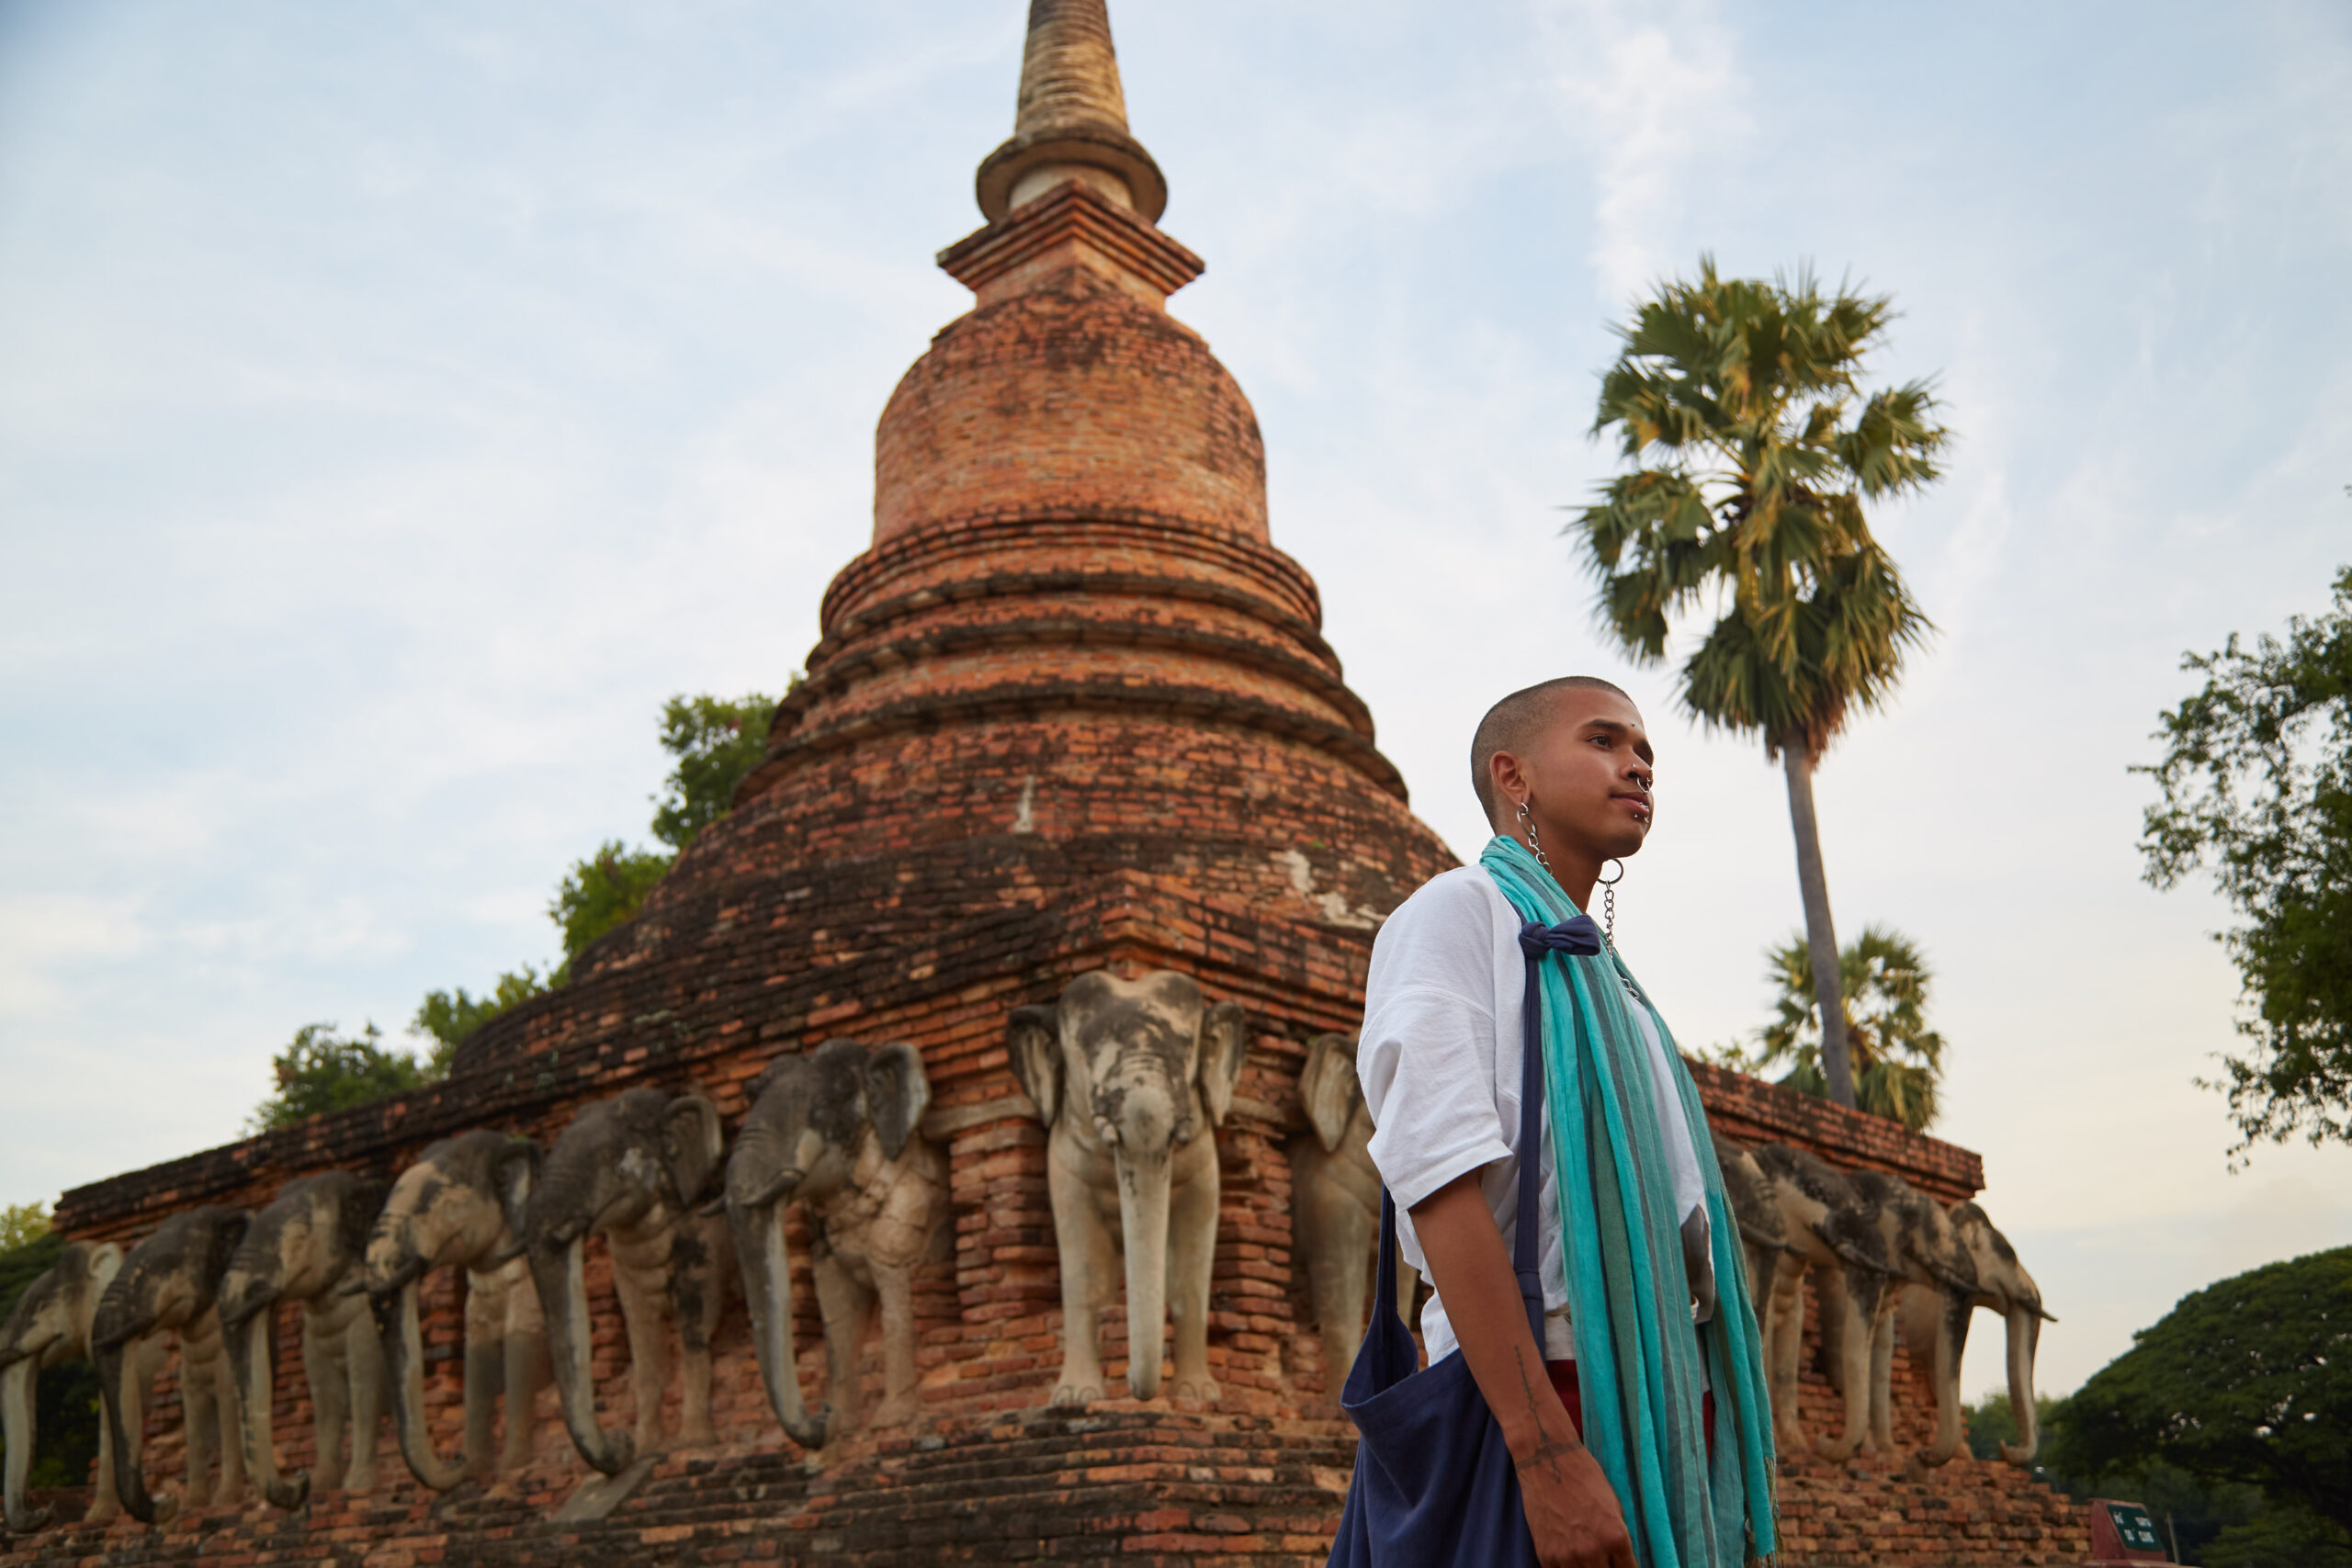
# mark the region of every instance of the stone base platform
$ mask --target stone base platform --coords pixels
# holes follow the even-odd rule
[[[1012,1415],[953,1435],[894,1440],[826,1466],[775,1445],[729,1448],[662,1459],[636,1493],[601,1521],[560,1522],[552,1516],[586,1479],[575,1466],[538,1464],[511,1482],[432,1496],[411,1485],[367,1499],[330,1495],[293,1516],[258,1506],[198,1515],[166,1529],[66,1524],[0,1545],[0,1560],[30,1565],[329,1565],[333,1568],[695,1568],[701,1564],[926,1568],[947,1564],[1116,1562],[1137,1568],[1321,1568],[1355,1457],[1352,1428],[1344,1423],[1203,1415],[1140,1406]],[[1929,1475],[1879,1462],[1790,1462],[1781,1480],[1781,1508],[1788,1568],[2046,1568],[2086,1560],[2088,1537],[2079,1510],[2016,1468],[1961,1460]],[[56,1494],[61,1518],[79,1512],[73,1494]]]
[[[1221,1568],[1286,1568],[1324,1562],[1354,1456],[1353,1430],[1341,1423],[1182,1414],[1143,1409],[1026,1413],[957,1434],[887,1443],[863,1458],[820,1469],[798,1452],[772,1447],[724,1449],[663,1459],[632,1497],[600,1522],[558,1522],[551,1517],[585,1479],[577,1469],[537,1466],[501,1486],[469,1485],[436,1498],[408,1485],[381,1497],[325,1496],[297,1515],[259,1506],[205,1514],[157,1531],[120,1519],[108,1526],[60,1525],[0,1547],[0,1559],[15,1564],[319,1564],[340,1568],[693,1568],[702,1563],[919,1568],[942,1564],[1113,1561],[1145,1568],[1214,1562]]]
[[[2084,1564],[2091,1556],[2086,1511],[2018,1467],[1962,1457],[1932,1471],[1905,1462],[1866,1460],[1839,1464],[1815,1460],[1783,1459],[1779,1491],[1784,1562],[1793,1568],[2051,1568]]]

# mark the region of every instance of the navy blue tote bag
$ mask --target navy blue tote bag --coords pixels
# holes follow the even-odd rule
[[[1384,1186],[1378,1268],[1371,1325],[1341,1392],[1341,1404],[1362,1434],[1354,1473],[1329,1562],[1331,1568],[1536,1568],[1537,1561],[1512,1462],[1500,1429],[1459,1349],[1425,1370],[1396,1309],[1396,1212],[1393,1198]],[[1512,1260],[1539,1353],[1544,1340],[1538,1258],[1540,1117],[1544,1085],[1534,970],[1544,950],[1598,952],[1598,934],[1531,924],[1521,939],[1530,960],[1521,1116],[1519,1190]]]

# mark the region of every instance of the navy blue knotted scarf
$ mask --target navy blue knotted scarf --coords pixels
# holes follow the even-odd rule
[[[1596,956],[1606,945],[1600,926],[1588,915],[1578,914],[1550,926],[1532,919],[1522,920],[1518,942],[1527,961],[1523,1011],[1523,1050],[1527,1070],[1521,1088],[1523,1106],[1540,1100],[1543,1015],[1540,1001],[1541,960],[1549,953],[1573,956]],[[1532,1258],[1519,1263],[1521,1293],[1540,1304],[1542,1300],[1541,1278]],[[1520,1145],[1523,1171],[1533,1172],[1540,1165],[1535,1139],[1527,1136]],[[1533,1328],[1538,1354],[1544,1350],[1545,1337],[1539,1314]],[[1523,1184],[1532,1191],[1535,1183]]]

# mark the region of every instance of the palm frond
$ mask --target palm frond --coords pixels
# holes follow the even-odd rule
[[[1939,1114],[1946,1041],[1927,1024],[1927,1007],[1933,975],[1916,943],[1891,927],[1872,924],[1840,952],[1840,982],[1860,1109],[1923,1132]],[[1774,991],[1774,1016],[1758,1033],[1754,1062],[1759,1068],[1789,1065],[1780,1082],[1809,1093],[1826,1094],[1820,1061],[1820,1028],[1809,949],[1801,935],[1767,951],[1765,974]]]
[[[1682,665],[1681,704],[1706,727],[1758,735],[1770,757],[1793,743],[1818,755],[1856,711],[1882,706],[1891,696],[1905,657],[1934,629],[1867,528],[1864,503],[1932,483],[1948,437],[1931,384],[1920,381],[1861,395],[1860,367],[1895,317],[1892,299],[1844,285],[1828,294],[1809,265],[1770,280],[1724,278],[1703,254],[1695,279],[1663,279],[1618,330],[1622,352],[1603,378],[1592,432],[1612,435],[1633,470],[1608,482],[1568,527],[1584,538],[1600,626],[1638,661],[1662,660],[1675,619],[1711,599],[1724,605],[1718,622]]]

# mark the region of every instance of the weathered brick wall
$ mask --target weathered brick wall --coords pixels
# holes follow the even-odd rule
[[[1904,1128],[1900,1123],[1844,1110],[1830,1102],[1705,1063],[1691,1062],[1690,1066],[1714,1130],[1748,1146],[1774,1142],[1807,1149],[1841,1169],[1874,1169],[1896,1175],[1947,1204],[1972,1198],[1984,1189],[1982,1159],[1975,1152]]]

